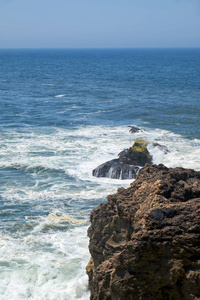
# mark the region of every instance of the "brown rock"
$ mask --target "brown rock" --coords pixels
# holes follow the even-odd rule
[[[162,165],[146,165],[128,189],[120,188],[116,194],[108,196],[108,202],[102,204],[91,212],[91,225],[88,230],[90,241],[89,247],[92,259],[86,269],[89,276],[89,285],[91,292],[91,300],[101,299],[124,300],[159,300],[195,300],[200,299],[200,172],[179,168],[169,169]]]

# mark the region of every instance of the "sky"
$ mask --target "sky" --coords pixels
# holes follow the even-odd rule
[[[0,0],[0,48],[133,48],[200,47],[200,0]]]

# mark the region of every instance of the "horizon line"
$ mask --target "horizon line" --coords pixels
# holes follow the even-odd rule
[[[146,50],[153,49],[151,50],[156,49],[200,49],[200,46],[195,47],[197,46],[178,47],[174,47],[168,46],[170,47],[5,47],[1,48],[0,46],[0,50],[116,50],[128,50],[135,49],[133,50],[141,49],[143,50],[148,49]]]

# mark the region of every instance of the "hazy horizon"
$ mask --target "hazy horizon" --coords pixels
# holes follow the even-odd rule
[[[0,48],[0,50],[160,50],[166,50],[177,50],[175,49],[179,50],[196,49],[200,49],[200,46],[195,47],[189,46],[187,47],[76,47],[78,48],[72,47],[53,47],[49,48],[45,47],[20,47]]]
[[[200,48],[200,1],[196,0],[170,0],[166,1],[156,0],[149,1],[145,0],[115,0],[103,1],[91,0],[78,0],[74,1],[68,0],[42,0],[38,1],[24,0],[8,0],[10,1],[0,0],[0,49],[18,48],[43,49],[60,48],[64,49],[125,48]]]

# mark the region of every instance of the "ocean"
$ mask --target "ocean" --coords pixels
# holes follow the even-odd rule
[[[89,300],[90,295],[87,284],[88,279],[85,270],[89,258],[87,229],[90,224],[89,216],[92,209],[106,200],[107,195],[116,192],[119,187],[128,187],[132,181],[92,177],[92,170],[100,164],[117,157],[119,152],[131,146],[136,139],[144,139],[148,141],[148,148],[153,158],[153,163],[162,163],[169,167],[182,167],[200,170],[200,49],[50,49],[12,49],[0,49],[0,56],[0,277],[0,299],[63,300]],[[143,132],[133,133],[129,132],[130,124],[142,128]],[[158,143],[168,149],[167,154],[162,148],[154,147],[154,143]]]

